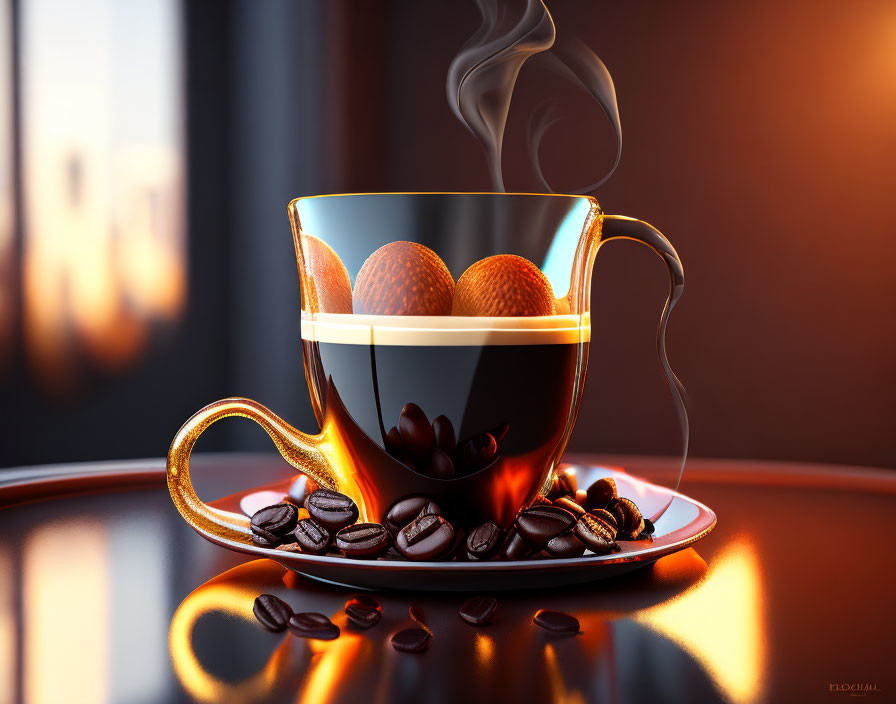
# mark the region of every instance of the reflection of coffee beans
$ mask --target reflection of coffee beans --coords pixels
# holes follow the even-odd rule
[[[268,594],[262,594],[255,599],[253,606],[253,612],[256,618],[263,627],[272,632],[281,632],[286,629],[289,620],[293,613],[292,609],[283,601],[274,595]]]
[[[450,315],[455,284],[450,272],[438,255],[427,247],[411,242],[397,241],[378,248],[363,264],[356,279],[353,297],[354,314],[429,316]]]
[[[349,273],[341,260],[334,250],[321,240],[313,236],[301,235],[301,255],[305,265],[299,267],[303,309],[311,313],[352,314],[352,291]]]
[[[433,420],[432,426],[434,433],[436,446],[450,457],[454,457],[457,446],[455,432],[454,428],[450,420],[445,415],[441,415]]]
[[[389,545],[389,537],[385,528],[377,523],[358,523],[341,529],[335,536],[336,545],[347,557],[364,558],[370,558],[375,557],[383,553]]]
[[[497,444],[494,437],[488,433],[484,433],[466,442],[463,447],[462,454],[463,461],[466,466],[473,469],[478,469],[486,466],[494,459],[497,454]]]
[[[459,316],[543,316],[555,314],[554,294],[550,283],[541,270],[525,258],[514,255],[502,254],[483,259],[469,267],[458,279],[454,294],[452,314]]]
[[[358,509],[354,501],[346,495],[326,489],[320,489],[311,493],[306,500],[305,507],[314,518],[327,529],[334,531],[353,523],[359,517]]]
[[[296,613],[289,619],[287,629],[294,635],[303,638],[325,640],[332,640],[336,638],[340,635],[340,629],[334,624],[323,614],[311,612],[304,613]]]

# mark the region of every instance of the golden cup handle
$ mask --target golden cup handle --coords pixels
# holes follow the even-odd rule
[[[237,416],[254,420],[268,433],[283,458],[291,465],[310,477],[322,488],[337,489],[337,485],[326,456],[321,449],[321,436],[304,433],[291,426],[261,404],[246,398],[227,398],[210,404],[193,415],[180,429],[172,442],[167,459],[167,483],[172,499],[180,513],[194,529],[217,538],[245,542],[250,536],[249,519],[242,515],[212,507],[202,501],[195,492],[190,476],[190,456],[196,440],[210,425],[223,418]]]

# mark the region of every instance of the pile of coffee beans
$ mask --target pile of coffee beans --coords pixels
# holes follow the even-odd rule
[[[260,509],[251,516],[250,525],[253,543],[260,546],[318,555],[336,554],[351,558],[422,561],[443,560],[484,561],[579,557],[586,553],[602,555],[620,551],[617,540],[650,540],[654,530],[653,524],[642,516],[634,501],[619,496],[613,478],[600,479],[584,490],[579,490],[573,472],[560,472],[555,478],[548,495],[539,495],[533,503],[519,512],[512,527],[506,532],[493,523],[485,523],[466,531],[449,522],[435,502],[424,496],[413,496],[400,500],[390,507],[379,523],[357,523],[359,508],[349,496],[326,489],[316,489],[306,494],[301,509],[287,497],[280,503]]]
[[[277,633],[287,631],[295,636],[306,639],[331,640],[339,637],[340,629],[329,617],[317,612],[296,613],[286,602],[271,594],[262,594],[255,599],[253,611],[260,625],[269,631]],[[415,625],[401,629],[392,635],[391,644],[396,651],[409,653],[420,653],[427,649],[435,634],[427,624],[422,608],[411,604],[408,614]],[[347,624],[356,630],[368,630],[378,625],[383,617],[382,609],[376,599],[368,595],[358,595],[345,602],[344,611]],[[491,622],[497,610],[498,603],[495,598],[488,596],[476,596],[465,601],[459,609],[459,617],[472,626],[481,627]],[[563,612],[541,609],[534,614],[532,623],[556,635],[575,635],[581,631],[577,618]]]
[[[384,439],[384,445],[389,454],[410,468],[428,476],[441,479],[451,479],[483,469],[499,458],[499,446],[510,427],[505,423],[458,444],[453,424],[446,416],[440,415],[430,423],[423,410],[415,403],[407,403],[399,414],[398,424],[390,429]]]

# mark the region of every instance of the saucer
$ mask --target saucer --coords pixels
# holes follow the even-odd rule
[[[565,463],[563,467],[575,469],[579,486],[586,487],[598,479],[606,477],[615,479],[619,495],[633,500],[645,516],[656,516],[668,503],[668,508],[654,521],[656,529],[652,541],[617,541],[622,551],[606,555],[586,555],[577,558],[474,562],[470,561],[416,562],[401,560],[365,560],[288,552],[216,538],[201,531],[203,537],[226,548],[258,557],[272,559],[286,568],[314,579],[358,588],[439,591],[488,591],[530,589],[578,584],[607,578],[651,564],[661,557],[679,551],[706,536],[716,524],[716,513],[701,503],[670,489],[644,481],[616,468]],[[219,508],[238,511],[239,501],[248,494],[260,491],[277,491],[283,496],[289,483],[262,487],[225,498],[209,504]]]

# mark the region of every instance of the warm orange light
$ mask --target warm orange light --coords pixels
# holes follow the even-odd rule
[[[23,587],[24,609],[24,700],[36,704],[72,701],[73,693],[82,701],[100,702],[108,700],[109,624],[107,618],[111,575],[107,571],[107,535],[100,525],[84,521],[79,523],[47,524],[29,536],[24,549]]]
[[[636,620],[672,639],[699,661],[731,702],[739,704],[761,701],[764,693],[767,649],[761,571],[755,547],[747,538],[740,538],[713,561],[706,579],[692,589],[669,601],[636,614]]]

